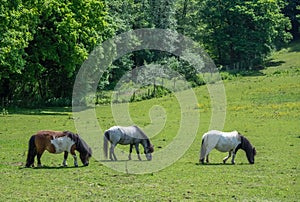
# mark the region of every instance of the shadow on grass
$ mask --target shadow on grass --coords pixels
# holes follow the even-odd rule
[[[286,62],[284,61],[278,61],[270,59],[268,60],[267,60],[265,64],[266,66],[266,68],[271,67],[276,67],[280,66]]]
[[[289,43],[290,50],[289,48],[289,52],[300,52],[300,40],[295,40],[297,41],[293,41],[290,45]]]
[[[21,169],[38,169],[36,170],[42,169],[49,170],[47,169],[51,170],[66,169],[75,169],[85,167],[87,166],[82,166],[84,165],[76,167],[74,166],[50,166],[34,167],[30,167],[30,168],[23,166],[18,168]]]
[[[248,163],[238,163],[234,164],[228,163],[225,164],[221,163],[205,163],[203,164],[199,163],[195,163],[195,165],[200,166],[233,166],[248,165],[252,165]]]
[[[28,115],[46,115],[44,116],[50,115],[67,116],[72,112],[72,108],[70,107],[45,108],[38,109],[20,108],[14,107],[16,108],[8,108],[8,110],[9,114],[13,114]]]
[[[140,160],[142,161],[138,160],[119,160],[115,161],[109,160],[100,160],[99,162],[109,163],[113,163],[128,162],[150,162],[152,161],[144,160]]]
[[[84,107],[77,107],[72,110],[72,107],[55,107],[37,108],[24,108],[14,107],[10,107],[7,109],[9,114],[31,115],[54,115],[67,116],[74,111],[78,112],[83,111],[90,109],[94,109],[95,108],[90,106],[86,106]]]
[[[266,75],[261,71],[259,71],[265,68],[262,67],[257,67],[251,70],[232,70],[222,71],[220,72],[225,72],[234,77],[240,76],[245,77],[243,76],[247,77],[251,77],[264,76]],[[226,77],[224,78],[222,77],[223,80],[224,80],[228,79]],[[220,75],[222,76],[222,74]]]

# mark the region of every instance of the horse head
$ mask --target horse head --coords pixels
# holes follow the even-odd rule
[[[255,147],[253,147],[248,139],[243,136],[242,137],[242,143],[241,147],[246,153],[247,158],[250,164],[254,164],[254,158],[256,154],[256,150]]]
[[[78,152],[79,150],[80,156],[81,162],[82,162],[84,166],[88,166],[89,164],[89,160],[92,155],[92,150],[82,138],[78,135],[77,134],[76,148]]]
[[[246,155],[248,160],[250,164],[254,164],[254,158],[256,154],[256,150],[254,146],[253,148],[251,148],[246,151]]]
[[[254,164],[254,158],[256,154],[256,150],[255,147],[250,147],[252,148],[247,148],[249,149],[245,150],[246,151],[246,155],[248,160],[250,164]]]
[[[148,145],[150,146],[145,147],[145,152],[144,152],[148,161],[151,161],[152,159],[152,154],[154,151],[154,146],[151,144]]]
[[[89,160],[92,155],[92,151],[91,148],[88,147],[87,151],[85,152],[80,152],[80,156],[81,162],[82,162],[84,166],[88,166],[89,164]]]

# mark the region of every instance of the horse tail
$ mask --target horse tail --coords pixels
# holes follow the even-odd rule
[[[207,136],[205,133],[202,138],[201,148],[200,153],[200,161],[204,161],[204,160],[206,153],[206,145],[205,145],[207,140]]]
[[[108,157],[108,141],[110,140],[109,136],[109,132],[107,131],[105,131],[104,136],[103,150],[105,158],[107,159]]]
[[[37,152],[36,151],[35,139],[35,135],[33,135],[29,140],[28,152],[27,157],[26,163],[26,167],[31,167],[29,166],[33,165],[34,161],[34,158]]]

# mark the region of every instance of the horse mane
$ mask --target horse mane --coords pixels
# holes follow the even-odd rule
[[[63,133],[67,134],[67,136],[73,140],[75,142],[76,148],[80,153],[85,152],[90,153],[88,154],[92,155],[91,150],[85,141],[77,134],[75,134],[69,131],[64,131]]]
[[[149,141],[150,142],[148,137],[138,126],[134,125],[133,127],[137,129],[136,130],[140,133],[142,139],[145,139]]]
[[[150,139],[148,137],[138,126],[134,125],[133,127],[137,129],[142,137],[141,138],[145,140],[146,140],[147,145],[150,147],[151,145]]]
[[[248,139],[244,136],[239,133],[239,134],[241,138],[241,148],[245,150],[246,151],[253,149],[253,147]]]

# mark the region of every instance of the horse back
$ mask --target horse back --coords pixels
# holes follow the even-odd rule
[[[122,137],[124,142],[129,142],[131,144],[141,143],[142,141],[147,140],[149,141],[149,139],[145,133],[137,126],[133,125],[135,126],[131,126],[125,127],[120,128],[123,132],[124,135]]]
[[[241,138],[240,134],[236,131],[231,131],[233,132],[222,132],[218,135],[220,136],[217,146],[216,144],[216,149],[220,151],[225,152],[235,149],[241,142]]]
[[[107,130],[109,132],[107,133],[106,131],[105,134],[104,134],[109,141],[116,144],[116,143],[121,144],[127,145],[128,144],[134,144],[139,143],[144,140],[146,139],[147,140],[149,139],[145,134],[139,127],[135,126],[121,127],[123,126],[114,126]],[[108,133],[109,133],[109,137],[108,138]]]
[[[241,143],[241,137],[237,131],[228,132],[224,132],[215,130],[213,130],[204,134],[202,140],[206,147],[210,149],[215,148],[220,151],[225,152],[235,148],[237,145]]]
[[[60,131],[44,130],[40,130],[42,131],[39,131],[35,134],[39,136],[44,136],[51,139],[52,138],[53,140],[53,137],[61,137],[66,135],[66,132]]]
[[[55,131],[47,130],[43,130],[38,132],[37,133],[35,136],[35,143],[37,150],[38,153],[42,153],[44,150],[48,150],[51,153],[55,153],[56,151],[55,147],[51,142],[53,139],[63,137],[67,135],[68,134],[62,131]]]

